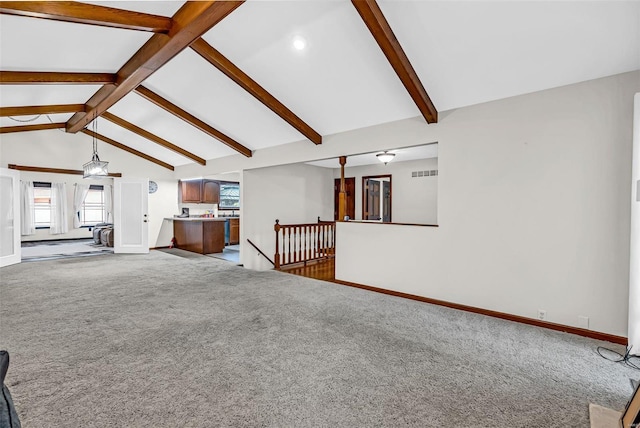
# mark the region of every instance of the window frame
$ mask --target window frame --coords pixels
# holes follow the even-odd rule
[[[97,222],[87,223],[84,221],[86,208],[86,200],[89,194],[88,192],[87,196],[80,207],[80,217],[79,219],[81,228],[94,228],[98,224],[107,222],[107,216],[105,202],[104,194],[104,190],[105,190],[103,185],[95,185],[93,184],[89,186],[89,192],[93,190],[95,191],[97,190],[101,192],[101,204],[96,206],[101,207],[102,215],[102,220]],[[93,208],[95,209],[95,205]]]
[[[228,210],[238,210],[241,208],[240,205],[240,182],[219,181],[220,190],[219,191],[219,202],[218,207],[219,209]],[[238,195],[238,205],[237,207],[226,205],[222,205],[222,187],[224,186],[228,186],[230,185],[237,186],[239,194]]]
[[[36,211],[43,208],[43,206],[36,203],[35,196],[33,202],[33,210],[35,230],[39,230],[50,229],[51,213],[51,192],[52,182],[33,181],[33,186],[34,190],[37,188],[49,188],[49,202],[48,206],[49,214],[49,225],[44,226],[42,222],[39,226],[35,221],[36,217]]]

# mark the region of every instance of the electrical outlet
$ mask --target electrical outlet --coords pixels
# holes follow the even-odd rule
[[[546,310],[540,309],[538,311],[538,319],[541,320],[545,320],[546,318]]]
[[[589,318],[585,316],[578,316],[578,327],[585,329],[589,329]]]

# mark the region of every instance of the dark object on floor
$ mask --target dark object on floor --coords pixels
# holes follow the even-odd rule
[[[103,228],[100,233],[100,240],[102,244],[103,245],[109,247],[113,247],[114,243],[114,236],[113,229],[111,228]]]
[[[0,382],[2,386],[2,393],[0,397],[0,428],[22,428],[8,388],[4,383],[4,381],[9,365],[9,355],[7,351],[0,351]]]
[[[640,426],[640,384],[636,383],[635,391],[630,400],[627,404],[625,411],[622,417],[622,427],[625,428],[636,427]]]
[[[93,239],[95,244],[102,244],[101,239],[101,233],[103,229],[108,228],[113,228],[113,224],[111,223],[99,223],[94,226],[93,231]]]

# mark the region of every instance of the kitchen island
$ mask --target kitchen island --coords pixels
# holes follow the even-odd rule
[[[176,240],[176,247],[184,250],[203,254],[222,253],[225,247],[225,218],[205,218],[195,217],[183,218],[175,217],[168,219],[173,221],[174,236]]]

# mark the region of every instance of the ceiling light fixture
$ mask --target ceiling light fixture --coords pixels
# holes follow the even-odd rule
[[[108,176],[108,162],[100,161],[97,150],[97,116],[94,116],[93,127],[93,151],[92,160],[88,162],[83,165],[83,178],[103,178]]]
[[[293,42],[293,46],[296,50],[301,51],[305,49],[306,47],[306,41],[302,37],[298,36],[294,38]]]
[[[385,151],[382,153],[378,153],[376,156],[378,159],[386,165],[389,162],[396,156],[394,155],[396,154]]]

